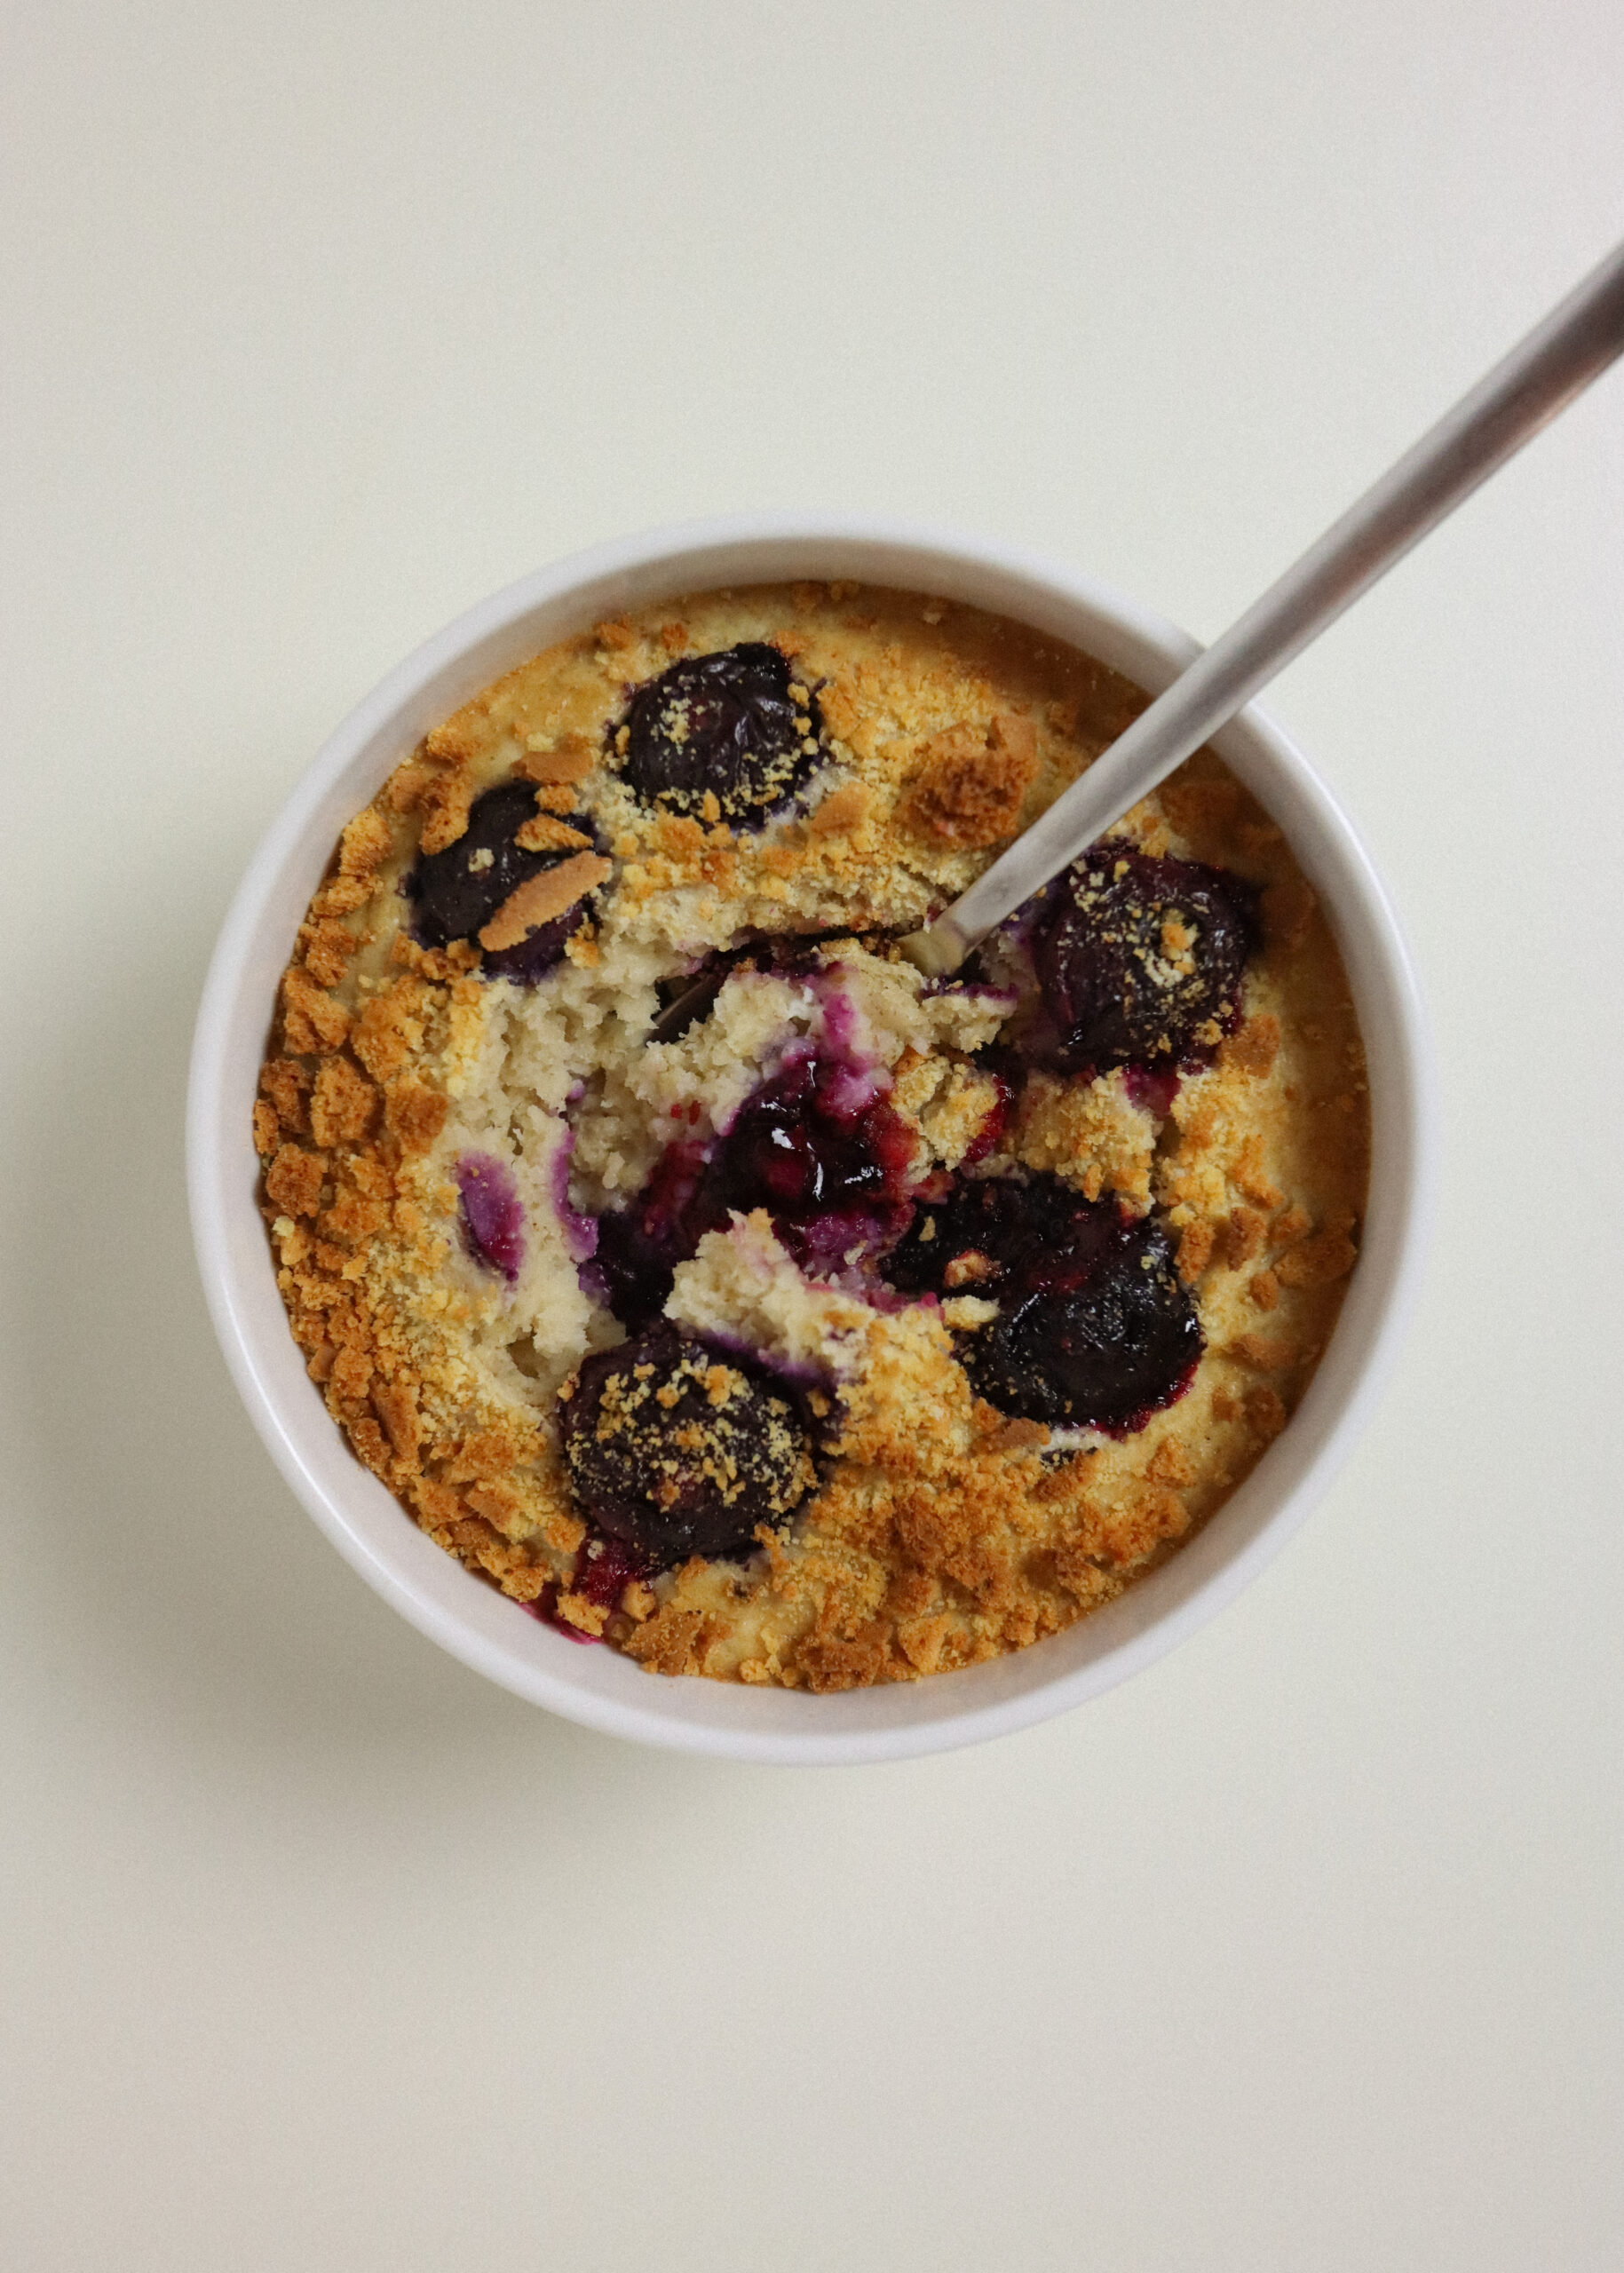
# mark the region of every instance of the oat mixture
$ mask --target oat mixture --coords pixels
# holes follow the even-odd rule
[[[1208,1519],[1286,1425],[1328,1340],[1355,1258],[1369,1156],[1364,1055],[1337,950],[1281,833],[1212,754],[1202,751],[947,983],[927,983],[893,946],[962,890],[1145,706],[1141,693],[1093,661],[1013,623],[920,595],[851,584],[716,591],[598,626],[511,671],[432,733],[345,829],[284,975],[255,1120],[267,1221],[294,1334],[352,1446],[439,1544],[565,1635],[619,1648],[651,1670],[827,1691],[934,1674],[1030,1644],[1107,1601]]]

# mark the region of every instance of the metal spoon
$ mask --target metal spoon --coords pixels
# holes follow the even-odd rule
[[[1624,244],[1619,246],[1327,531],[933,923],[899,942],[909,960],[932,978],[953,972],[981,939],[1072,861],[1233,716],[1244,703],[1624,352]]]

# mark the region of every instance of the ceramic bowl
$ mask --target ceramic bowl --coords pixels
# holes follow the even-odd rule
[[[400,663],[337,730],[293,792],[250,866],[218,939],[200,1009],[191,1069],[186,1143],[191,1208],[202,1281],[226,1358],[250,1415],[288,1483],[340,1552],[408,1621],[466,1664],[532,1702],[596,1729],[655,1745],[741,1760],[822,1764],[888,1760],[963,1745],[1027,1725],[1086,1701],[1160,1657],[1213,1616],[1267,1564],[1327,1488],[1368,1417],[1395,1351],[1418,1274],[1432,1181],[1429,1061],[1414,979],[1391,907],[1348,820],[1302,755],[1261,710],[1249,706],[1215,741],[1223,756],[1284,829],[1334,928],[1351,981],[1367,1049],[1374,1144],[1362,1254],[1330,1345],[1288,1427],[1209,1524],[1173,1557],[1110,1604],[1058,1635],[992,1663],[920,1681],[824,1696],[649,1675],[610,1649],[574,1645],[469,1573],[419,1532],[389,1492],[352,1457],[290,1336],[258,1208],[250,1117],[279,978],[340,829],[430,728],[500,674],[551,644],[622,611],[717,586],[837,577],[921,590],[1010,616],[1082,650],[1156,693],[1196,654],[1196,643],[1171,624],[1074,570],[955,533],[780,514],[703,523],[622,540],[545,567],[480,603]]]

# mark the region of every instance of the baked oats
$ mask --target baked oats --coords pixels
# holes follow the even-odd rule
[[[598,626],[511,671],[430,734],[345,831],[284,976],[255,1121],[265,1209],[295,1337],[353,1449],[438,1543],[566,1635],[617,1647],[651,1670],[828,1691],[957,1668],[1035,1642],[1109,1600],[1209,1518],[1287,1422],[1328,1340],[1355,1258],[1369,1160],[1364,1054],[1337,948],[1280,831],[1211,752],[1200,752],[945,983],[926,981],[894,945],[955,896],[1120,733],[1146,698],[1098,662],[1015,623],[912,592],[827,583],[710,592]]]

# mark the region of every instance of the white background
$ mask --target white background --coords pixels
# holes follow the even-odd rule
[[[750,1771],[639,1753],[547,1719],[439,1655],[351,1576],[296,1507],[236,1406],[195,1286],[181,1194],[180,1121],[187,1036],[210,940],[250,850],[326,732],[403,652],[484,592],[564,550],[655,521],[771,503],[956,522],[1084,566],[1209,638],[1624,229],[1624,18],[1613,2],[1050,0],[225,4],[11,0],[4,24],[4,805],[0,1441],[0,2258],[9,2269],[1615,2269],[1620,2262],[1620,1060],[1624,371],[1603,382],[1265,698],[1341,792],[1389,878],[1419,955],[1442,1059],[1446,1189],[1426,1300],[1396,1383],[1350,1471],[1280,1564],[1183,1652],[1085,1711],[977,1753],[865,1772]]]

